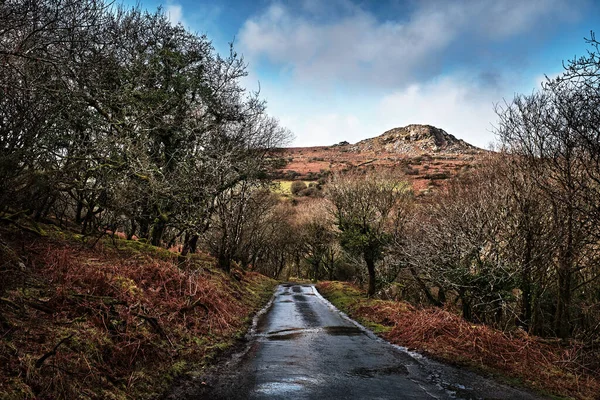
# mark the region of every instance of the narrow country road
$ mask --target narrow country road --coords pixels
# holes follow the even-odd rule
[[[385,399],[539,399],[543,397],[504,385],[476,374],[430,360],[386,343],[340,313],[310,285],[287,284],[279,286],[269,309],[258,319],[248,349],[233,359],[213,377],[196,383],[183,392],[173,393],[171,398],[200,399]]]

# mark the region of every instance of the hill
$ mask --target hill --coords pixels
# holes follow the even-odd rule
[[[377,137],[363,140],[352,146],[350,146],[350,150],[356,152],[365,152],[372,151],[379,153],[400,154],[404,155],[417,156],[425,153],[454,154],[478,154],[481,150],[459,139],[443,130],[430,125],[424,125],[412,124],[407,126],[389,130]]]
[[[345,141],[331,146],[299,147],[280,149],[286,164],[279,169],[277,178],[289,180],[315,180],[326,175],[330,171],[334,171],[371,166],[376,168],[387,167],[399,168],[411,181],[416,191],[426,191],[438,185],[442,181],[472,167],[486,152],[434,126],[413,124],[408,126],[391,129],[376,137],[363,140],[353,145]]]

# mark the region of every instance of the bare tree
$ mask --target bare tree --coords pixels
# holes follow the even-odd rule
[[[318,280],[321,274],[321,270],[326,269],[331,277],[334,273],[336,253],[334,224],[323,200],[314,200],[302,204],[298,206],[296,221],[296,226],[298,238],[302,251],[303,257],[311,267],[312,280]]]
[[[564,75],[545,84],[541,91],[528,96],[517,96],[512,102],[499,110],[501,121],[497,134],[510,153],[520,156],[527,166],[526,172],[546,198],[550,212],[549,222],[556,244],[552,259],[556,280],[557,291],[554,321],[554,329],[559,337],[566,338],[572,334],[573,293],[596,279],[598,275],[593,267],[598,257],[596,246],[598,235],[596,213],[598,209],[597,184],[598,170],[598,115],[600,103],[597,95],[598,81],[597,54],[591,51],[589,56],[570,63]]]
[[[368,296],[374,295],[376,290],[376,264],[384,255],[390,236],[399,202],[407,198],[411,193],[408,184],[392,172],[383,173],[356,171],[348,174],[333,174],[327,185],[327,197],[332,204],[331,211],[340,232],[339,237],[342,247],[350,252],[361,256],[366,265],[369,277]]]

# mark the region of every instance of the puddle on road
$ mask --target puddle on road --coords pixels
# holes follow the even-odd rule
[[[402,365],[393,366],[382,368],[357,368],[352,370],[348,372],[349,375],[354,376],[366,378],[370,378],[374,377],[378,375],[408,375],[409,372],[406,366],[401,364]]]
[[[267,382],[258,385],[256,392],[270,396],[280,396],[285,395],[292,396],[288,398],[293,398],[293,394],[300,391],[305,391],[309,387],[318,384],[319,380],[308,377],[298,376],[296,377],[289,378],[279,382]]]
[[[307,302],[300,301],[296,301],[295,304],[297,312],[299,313],[306,326],[310,328],[314,327],[318,327],[320,324],[320,318],[311,307],[311,303]]]
[[[294,294],[293,296],[294,300],[299,301],[305,302],[309,300],[303,295],[301,294]]]
[[[280,335],[271,335],[267,336],[269,340],[281,341],[292,340],[297,338],[303,335],[303,332],[294,332],[292,333]]]
[[[300,286],[294,286],[293,288],[292,286],[292,291],[296,293],[301,293],[302,291],[302,287]]]
[[[352,326],[328,326],[323,328],[328,334],[336,336],[356,336],[364,334],[358,327]]]
[[[304,389],[304,385],[299,383],[277,382],[269,382],[271,383],[261,384],[256,390],[256,392],[272,396],[279,395],[290,392],[296,392],[300,391]]]
[[[270,335],[273,335],[285,332],[295,332],[305,330],[302,328],[287,328],[285,329],[277,330],[275,331],[271,331],[266,334]]]

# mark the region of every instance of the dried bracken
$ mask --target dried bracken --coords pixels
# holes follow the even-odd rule
[[[352,316],[365,323],[376,323],[388,328],[382,335],[388,341],[426,354],[434,358],[521,380],[527,385],[552,394],[582,399],[595,399],[600,391],[600,352],[598,347],[575,342],[564,344],[558,341],[544,340],[519,331],[507,333],[483,325],[471,323],[449,311],[438,308],[416,308],[404,302],[365,299],[354,285],[331,282],[320,283],[317,289]],[[340,301],[345,294],[347,301]]]
[[[30,258],[29,283],[4,293],[0,308],[6,323],[1,327],[0,354],[0,398],[34,398],[46,396],[59,399],[143,398],[157,396],[171,378],[194,364],[202,365],[231,343],[247,326],[247,316],[255,311],[274,282],[254,272],[235,271],[239,280],[212,267],[210,259],[200,256],[188,260],[185,266],[178,265],[176,254],[165,252],[159,255],[124,248],[117,250],[108,244],[90,250],[73,241],[43,239],[33,242],[26,250]]]

